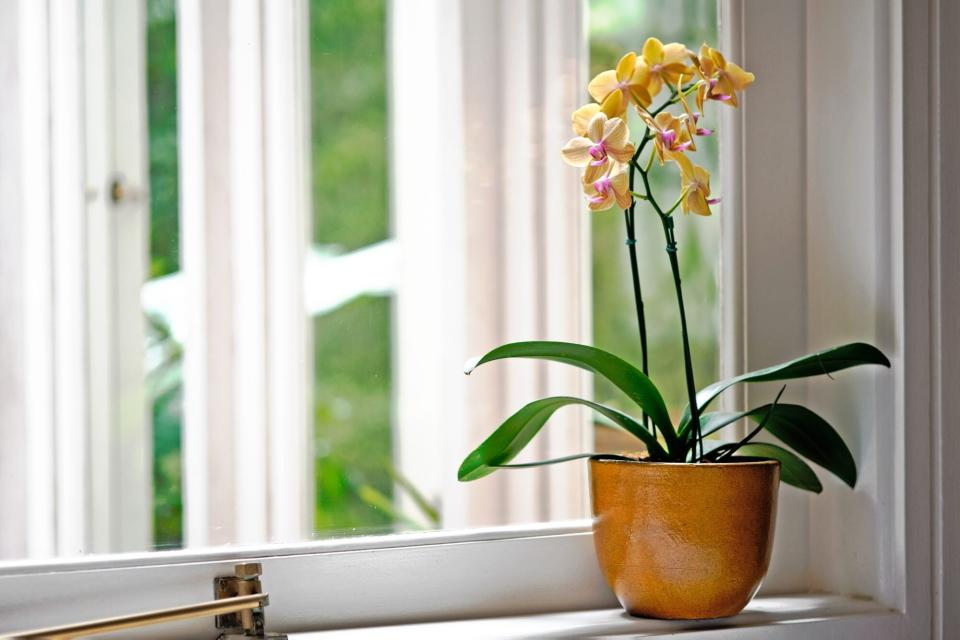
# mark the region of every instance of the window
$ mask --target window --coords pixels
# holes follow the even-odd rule
[[[0,172],[1,247],[3,380],[0,504],[10,525],[0,526],[0,554],[19,561],[0,566],[0,630],[144,609],[142,585],[149,585],[158,607],[208,598],[210,579],[239,557],[263,558],[278,629],[615,606],[593,562],[591,534],[583,516],[586,486],[576,466],[519,473],[470,488],[453,480],[458,459],[514,407],[543,391],[589,393],[591,380],[556,367],[505,368],[466,379],[456,374],[465,357],[502,341],[532,336],[611,342],[594,313],[604,299],[590,281],[591,240],[619,245],[619,231],[588,217],[564,166],[515,161],[563,142],[588,69],[582,37],[589,24],[593,47],[622,35],[602,18],[603,3],[539,2],[336,3],[155,1],[144,3],[0,2],[1,156],[21,160]],[[784,490],[775,565],[766,591],[862,593],[895,612],[879,628],[873,615],[841,621],[845,629],[880,628],[875,637],[917,637],[930,621],[931,485],[928,431],[905,432],[904,416],[931,425],[928,381],[938,385],[926,332],[938,293],[926,285],[927,233],[939,233],[933,211],[917,204],[906,228],[901,200],[923,203],[930,178],[912,174],[930,161],[920,146],[900,143],[933,135],[911,115],[929,113],[930,16],[912,5],[745,4],[732,0],[720,4],[721,39],[769,84],[720,124],[736,134],[716,153],[723,177],[721,285],[703,281],[704,323],[719,323],[722,348],[703,346],[701,368],[752,368],[832,338],[841,318],[895,352],[895,372],[867,383],[874,393],[846,394],[843,385],[802,390],[842,414],[856,441],[864,484],[855,495],[828,493],[815,504]],[[340,144],[335,91],[372,105],[366,140],[387,159],[366,161],[361,184],[344,175],[321,197],[316,175]],[[594,434],[585,415],[564,415],[532,455],[558,455],[588,446]],[[349,473],[341,425],[358,415],[375,435],[368,456]],[[700,4],[687,3],[658,29],[711,28],[715,19]],[[169,84],[176,84],[176,173],[160,161],[164,130],[171,132]],[[322,23],[321,12],[350,11],[370,45]],[[852,62],[814,91],[808,72],[839,57]],[[423,190],[423,159],[453,177]],[[850,125],[868,149],[829,146]],[[852,195],[833,180],[840,174],[878,189]],[[166,303],[173,298],[165,327],[142,316]],[[324,68],[343,83],[321,91],[313,74]],[[190,550],[115,556],[114,551],[143,551],[160,543]],[[838,95],[858,118],[853,124],[836,119]],[[41,592],[68,603],[54,612],[31,596]],[[453,531],[436,531],[417,493]],[[680,242],[707,242],[700,227],[683,231]],[[328,538],[367,531],[396,534],[349,540]],[[370,76],[346,77],[339,55]],[[178,200],[158,203],[157,189],[169,194],[174,174]],[[347,235],[360,210],[367,232]]]

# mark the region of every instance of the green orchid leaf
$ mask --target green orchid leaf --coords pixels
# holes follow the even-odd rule
[[[714,433],[750,415],[754,410],[739,412],[709,412],[701,415],[701,425],[702,435],[705,437]]]
[[[665,403],[659,391],[652,381],[637,368],[613,354],[594,347],[574,343],[543,341],[530,341],[506,344],[496,348],[480,358],[469,361],[465,367],[465,373],[469,375],[477,366],[496,360],[511,358],[533,358],[554,361],[578,367],[604,377],[616,386],[635,402],[651,419],[663,434],[669,450],[675,450],[679,442]]]
[[[600,413],[643,441],[652,459],[665,459],[667,454],[651,433],[631,417],[607,406],[574,397],[560,396],[541,399],[527,404],[507,419],[479,446],[465,458],[458,472],[458,480],[463,481],[471,481],[485,476],[514,459],[539,431],[555,411],[565,406],[577,404],[586,406]]]
[[[699,391],[696,400],[699,408],[702,412],[714,399],[727,389],[739,383],[776,381],[823,375],[860,365],[874,364],[889,367],[890,363],[884,354],[874,346],[864,343],[850,343],[811,354],[780,364],[747,373],[725,380],[716,382]],[[681,440],[688,436],[690,417],[689,407],[686,407],[680,422],[679,436]]]
[[[843,439],[829,423],[813,411],[803,406],[791,404],[779,404],[775,408],[770,418],[764,426],[766,430],[803,457],[819,465],[835,475],[853,489],[857,479],[857,469],[853,456]],[[765,405],[750,412],[749,416],[754,422],[761,419],[771,405]]]
[[[597,458],[628,461],[635,461],[638,459],[612,453],[582,453],[556,458],[525,463],[517,463],[500,465],[496,465],[497,468],[505,469],[518,468],[527,468],[536,467],[560,463],[587,458]]]
[[[733,462],[744,457],[759,458],[778,460],[781,464],[781,481],[801,489],[817,493],[822,493],[822,486],[814,471],[797,455],[779,446],[767,443],[751,443],[742,445],[737,451],[737,455],[727,459],[727,461]]]

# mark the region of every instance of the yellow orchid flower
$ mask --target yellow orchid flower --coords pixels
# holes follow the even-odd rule
[[[609,118],[601,111],[593,116],[589,122],[585,136],[579,136],[570,140],[561,151],[564,161],[573,166],[586,167],[584,180],[592,183],[605,173],[612,161],[624,163],[629,162],[634,152],[634,146],[629,141],[629,132],[626,122],[620,118]]]
[[[638,67],[638,81],[646,86],[647,92],[651,99],[658,95],[664,85],[671,86],[676,85],[683,74],[692,76],[693,70],[686,64],[691,52],[681,43],[671,43],[664,45],[658,38],[652,37],[647,39],[642,50],[642,60]]]
[[[579,136],[586,136],[588,125],[591,119],[598,113],[603,112],[610,118],[614,117],[618,117],[618,113],[613,113],[603,110],[602,105],[595,103],[589,103],[579,108],[573,112],[571,120],[574,133]]]
[[[588,205],[591,210],[598,211],[609,209],[615,204],[622,209],[628,209],[634,200],[629,187],[629,178],[621,167],[593,181],[584,180],[584,191],[588,198]]]
[[[654,118],[645,110],[640,113],[641,118],[654,134],[655,151],[661,165],[667,160],[673,159],[674,154],[696,150],[688,120],[687,114],[677,117],[666,111],[660,113]]]
[[[681,173],[681,209],[685,214],[691,212],[704,216],[711,215],[710,206],[719,202],[721,198],[712,198],[710,190],[710,173],[702,167],[694,165],[684,154],[676,154],[674,158],[680,167]]]
[[[678,82],[677,95],[682,105],[686,118],[686,123],[691,136],[707,136],[712,135],[713,130],[699,126],[699,120],[702,113],[692,111],[681,89],[683,81],[682,76]]]
[[[698,108],[702,111],[705,100],[710,99],[725,103],[734,107],[738,106],[737,94],[753,83],[755,78],[754,74],[746,71],[737,65],[726,60],[722,53],[704,43],[701,47],[698,59],[698,71],[702,79],[697,96]]]
[[[637,64],[637,56],[635,52],[629,52],[620,59],[615,70],[604,71],[597,75],[588,85],[588,90],[591,96],[600,104],[603,111],[609,115],[621,117],[625,112],[629,103],[633,103],[644,108],[650,105],[652,99],[646,87],[647,82]]]

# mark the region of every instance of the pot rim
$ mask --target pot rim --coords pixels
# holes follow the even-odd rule
[[[678,462],[633,460],[614,458],[591,457],[589,462],[634,465],[639,465],[663,467],[685,467],[698,468],[737,467],[754,466],[781,465],[780,461],[776,460],[759,458],[747,460],[742,460],[727,462]]]

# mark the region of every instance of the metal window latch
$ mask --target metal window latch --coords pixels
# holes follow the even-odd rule
[[[222,630],[218,640],[234,640],[255,638],[277,640],[286,640],[286,635],[266,632],[264,609],[269,603],[268,594],[262,592],[260,578],[262,571],[260,563],[236,564],[234,576],[215,577],[214,582],[215,600],[206,602],[136,614],[18,633],[6,637],[28,639],[70,639],[207,616],[215,616],[216,629]]]

